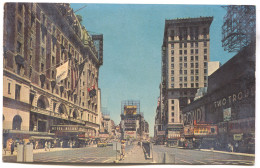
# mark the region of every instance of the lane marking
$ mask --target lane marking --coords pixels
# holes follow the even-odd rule
[[[189,162],[184,160],[179,160],[185,163],[191,164],[193,164]]]
[[[202,164],[206,164],[206,163],[201,161],[195,160],[193,161],[198,162]]]

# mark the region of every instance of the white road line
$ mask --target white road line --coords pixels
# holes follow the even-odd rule
[[[200,161],[196,160],[194,161],[198,162],[202,164],[206,164],[207,163]]]
[[[94,159],[86,162],[89,163],[87,162],[92,162],[99,159],[100,158],[95,158],[97,159]]]
[[[191,164],[193,164],[189,162],[184,160],[179,160],[185,163]]]
[[[111,160],[112,159],[108,159],[104,161],[101,163],[105,163]]]

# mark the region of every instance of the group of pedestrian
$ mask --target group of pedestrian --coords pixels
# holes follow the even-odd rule
[[[51,146],[51,142],[49,141],[48,143],[46,140],[45,145],[45,151],[48,151],[46,150],[50,151]]]

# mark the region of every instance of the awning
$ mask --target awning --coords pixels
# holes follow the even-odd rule
[[[55,139],[51,137],[37,136],[32,136],[28,139],[38,139],[42,140],[40,139],[50,140]]]
[[[77,138],[80,140],[87,141],[91,140],[88,138]]]

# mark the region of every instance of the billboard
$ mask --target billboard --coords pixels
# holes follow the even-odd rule
[[[124,108],[124,115],[133,115],[137,114],[137,106],[135,105],[125,105]]]

